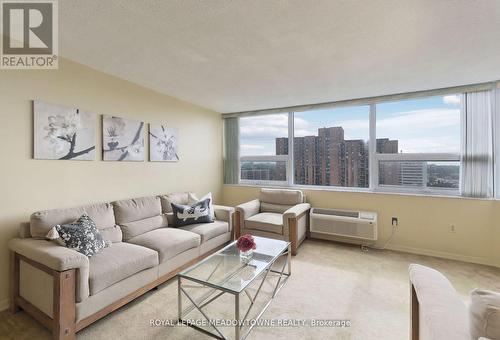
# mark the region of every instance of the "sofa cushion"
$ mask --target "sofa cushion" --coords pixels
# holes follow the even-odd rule
[[[161,263],[187,250],[198,247],[201,242],[201,237],[194,233],[176,228],[160,228],[135,237],[127,241],[130,243],[138,245],[152,249],[158,252],[160,264]]]
[[[85,213],[93,220],[96,226],[105,240],[109,240],[113,242],[120,242],[122,238],[121,230],[116,224],[112,205],[108,203],[100,203],[72,208],[60,209],[55,209],[36,212],[31,215],[30,222],[30,233],[33,238],[44,238],[51,229],[56,225],[60,225],[73,222]]]
[[[126,241],[134,237],[142,234],[146,232],[160,228],[167,227],[168,223],[166,215],[159,215],[147,218],[136,221],[129,222],[125,222],[120,224],[123,234],[123,239]]]
[[[185,226],[178,228],[180,229],[192,232],[197,234],[201,236],[201,243],[204,243],[209,240],[213,238],[226,233],[230,231],[228,222],[222,221],[215,221],[212,223],[201,223]]]
[[[253,216],[245,220],[245,228],[250,229],[265,231],[282,235],[283,233],[283,215],[276,213],[264,212],[266,213],[260,213]]]
[[[300,190],[282,189],[276,189],[262,188],[260,192],[259,201],[273,204],[288,205],[293,205],[303,203],[304,198],[302,193]]]
[[[469,317],[470,315],[470,329],[472,338],[476,339],[483,337],[490,339],[500,339],[500,293],[486,290],[475,289],[470,294]]]
[[[172,207],[171,205],[172,203],[184,205],[188,204],[189,200],[189,192],[178,192],[176,193],[171,193],[164,195],[160,196],[162,209],[164,214],[171,213],[172,213]]]
[[[158,253],[151,249],[128,243],[120,242],[103,249],[101,252],[89,258],[89,281],[90,295],[93,295],[116,283],[141,271],[159,265]]]
[[[114,207],[116,221],[120,226],[124,223],[136,221],[160,215],[162,214],[161,204],[159,198],[155,196],[151,196],[149,197],[144,197],[124,200],[116,201],[112,203]]]

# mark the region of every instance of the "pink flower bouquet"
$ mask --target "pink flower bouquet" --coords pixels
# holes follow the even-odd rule
[[[256,249],[256,244],[254,239],[252,235],[248,234],[247,234],[240,236],[237,241],[237,248],[242,252],[248,252],[248,251]]]

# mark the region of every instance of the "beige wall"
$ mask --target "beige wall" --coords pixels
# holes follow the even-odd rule
[[[406,195],[344,192],[320,190],[304,190],[308,201],[314,207],[333,208],[374,211],[378,213],[379,240],[378,245],[383,245],[385,241],[390,235],[392,228],[390,219],[394,216],[399,218],[399,225],[388,248],[391,249],[443,257],[478,263],[500,266],[500,201]],[[235,205],[258,197],[258,188],[223,185],[223,203],[230,205]],[[451,233],[451,225],[455,226],[456,233]]]
[[[61,60],[59,70],[31,71],[0,71],[0,290],[0,307],[5,307],[8,297],[8,262],[7,241],[16,235],[19,222],[28,220],[30,213],[36,210],[70,206],[182,190],[192,190],[201,194],[212,191],[216,200],[221,197],[222,161],[221,117],[216,113],[149,90],[69,61]],[[102,114],[112,114],[153,123],[163,123],[180,129],[180,161],[176,163],[126,162],[101,162],[101,153],[97,152],[96,161],[45,161],[32,159],[32,99],[37,99],[87,110]],[[101,122],[98,118],[97,143],[97,150],[101,149]]]

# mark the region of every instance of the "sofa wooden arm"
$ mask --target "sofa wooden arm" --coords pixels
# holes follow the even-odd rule
[[[11,295],[10,308],[11,312],[15,313],[21,309],[25,310],[29,314],[48,329],[52,330],[53,338],[57,340],[63,339],[68,340],[72,340],[76,338],[76,272],[74,268],[62,271],[58,271],[15,252],[10,250],[11,284]],[[52,317],[48,316],[20,295],[20,260],[53,277],[53,308]]]
[[[72,269],[78,270],[78,281],[76,285],[76,301],[81,302],[89,296],[89,261],[88,257],[72,249],[67,248],[50,241],[29,238],[25,239],[16,238],[9,241],[8,245],[10,250],[38,264],[38,269],[42,266],[59,272],[63,272]]]

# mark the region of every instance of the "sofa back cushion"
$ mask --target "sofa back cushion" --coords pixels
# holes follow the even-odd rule
[[[179,192],[175,193],[169,193],[165,195],[160,196],[161,200],[161,204],[163,213],[168,214],[172,213],[172,208],[171,204],[173,203],[182,205],[186,205],[189,204],[189,192]]]
[[[123,234],[123,239],[126,241],[134,237],[159,228],[167,227],[169,223],[168,224],[167,216],[162,214],[163,215],[159,215],[143,219],[136,221],[127,222],[123,222],[120,226],[122,230]]]
[[[259,200],[266,203],[282,205],[287,205],[291,206],[302,203],[304,202],[304,198],[303,194],[300,190],[282,189],[277,189],[261,188]]]
[[[125,241],[133,237],[155,229],[167,226],[167,220],[162,215],[162,210],[160,200],[160,198],[156,196],[148,196],[150,197],[145,197],[122,200],[113,202],[116,221],[121,228],[123,233],[123,238]]]
[[[72,208],[62,209],[55,209],[36,212],[31,215],[30,222],[30,233],[33,238],[45,238],[47,234],[55,225],[72,223],[85,213],[94,221],[96,226],[99,230],[104,240],[108,240],[112,242],[121,242],[122,238],[122,233],[120,229],[116,224],[115,217],[112,204],[106,203],[102,203]]]
[[[116,222],[120,225],[124,223],[136,221],[151,217],[157,216],[162,214],[160,199],[155,196],[151,196],[147,197],[143,197],[116,201],[112,203],[114,207]]]

